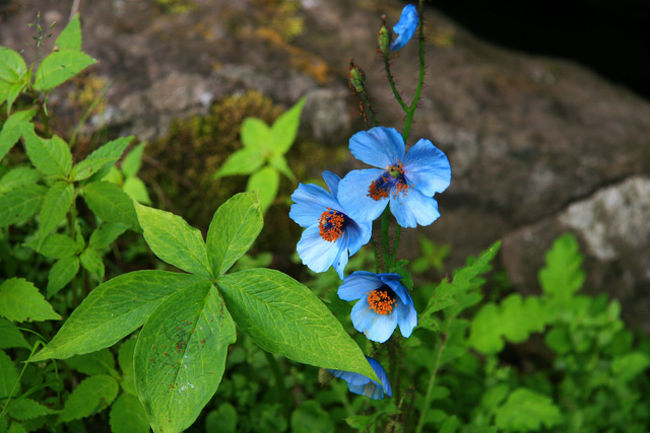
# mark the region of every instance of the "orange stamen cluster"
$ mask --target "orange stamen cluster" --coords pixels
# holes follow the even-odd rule
[[[386,315],[391,313],[393,309],[393,305],[396,301],[395,297],[393,296],[386,290],[377,289],[369,292],[367,292],[367,300],[369,305],[372,310],[381,315]]]
[[[345,216],[340,212],[327,207],[327,210],[321,214],[319,224],[320,234],[321,238],[327,241],[332,242],[340,238],[343,232],[343,226],[345,222]]]
[[[404,171],[402,163],[400,162],[389,167],[388,166],[385,172],[370,185],[367,195],[376,201],[389,197],[391,190],[394,197],[401,193],[405,193],[408,189],[408,185],[404,177]]]

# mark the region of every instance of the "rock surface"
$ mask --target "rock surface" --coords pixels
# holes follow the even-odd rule
[[[610,84],[589,71],[564,60],[531,56],[483,43],[434,10],[426,10],[426,84],[408,143],[412,144],[420,137],[430,138],[449,155],[453,173],[452,185],[439,199],[442,218],[423,231],[437,242],[452,244],[452,265],[497,239],[506,239],[502,259],[516,287],[529,290],[537,287],[534,276],[554,235],[568,229],[576,232],[584,244],[591,292],[606,290],[622,299],[624,315],[635,323],[650,327],[648,291],[650,287],[650,255],[648,174],[650,170],[650,104],[625,89]],[[301,136],[338,151],[346,145],[350,134],[365,127],[358,114],[358,102],[346,87],[347,68],[350,57],[365,70],[370,95],[381,125],[401,127],[404,118],[388,87],[374,46],[381,13],[386,13],[392,26],[403,6],[399,1],[351,2],[344,0],[302,0],[293,16],[279,16],[259,0],[197,2],[196,9],[180,14],[164,13],[154,1],[101,0],[82,4],[84,49],[101,62],[91,71],[112,81],[104,120],[116,132],[134,134],[149,140],[164,134],[173,119],[207,112],[212,102],[229,94],[257,89],[285,107],[307,95]],[[39,58],[39,51],[25,45],[34,30],[26,26],[40,9],[42,17],[64,21],[69,13],[62,4],[39,0],[26,0],[0,19],[0,44],[23,50],[30,60]],[[417,46],[412,42],[391,61],[399,88],[409,101],[417,79]],[[410,231],[405,233],[401,251],[407,256],[416,251],[416,232]],[[302,20],[303,33],[292,39],[282,34],[292,19]],[[342,173],[362,165],[350,158],[337,167],[316,167],[314,174],[328,168]]]

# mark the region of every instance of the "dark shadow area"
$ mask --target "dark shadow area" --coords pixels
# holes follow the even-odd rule
[[[506,47],[531,53],[568,58],[587,66],[613,82],[624,85],[646,98],[650,98],[650,10],[650,1],[642,0],[579,0],[567,1],[555,0],[528,2],[515,2],[500,0],[485,2],[462,0],[427,0],[427,3],[450,17],[479,37]]]

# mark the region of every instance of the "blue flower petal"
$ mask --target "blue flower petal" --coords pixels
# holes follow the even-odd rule
[[[341,246],[340,239],[332,242],[327,241],[321,238],[318,224],[307,227],[297,245],[297,251],[303,263],[315,272],[325,272],[334,262],[339,253]]]
[[[385,315],[378,315],[375,311],[371,310],[366,298],[361,298],[353,307],[351,313],[351,317],[353,325],[356,330],[365,334],[368,339],[381,343],[387,341],[394,331],[397,325],[397,315],[393,313]]]
[[[351,220],[346,229],[346,236],[348,236],[348,242],[349,256],[351,256],[358,252],[361,247],[369,242],[372,236],[372,222],[362,223],[357,223]]]
[[[417,324],[417,313],[415,309],[412,302],[404,304],[400,303],[396,306],[396,311],[398,323],[402,336],[406,338],[410,337],[413,330]]]
[[[338,184],[340,180],[340,177],[334,173],[330,171],[325,171],[321,174],[328,187],[331,193],[332,197],[337,197],[338,193]]]
[[[416,188],[410,186],[405,193],[391,194],[390,201],[390,208],[399,225],[403,227],[415,227],[419,224],[425,226],[434,222],[440,215],[437,203],[432,197],[428,197],[419,192]]]
[[[393,32],[398,35],[391,45],[390,48],[391,51],[397,51],[407,44],[413,36],[418,25],[419,19],[417,11],[414,5],[409,4],[403,8],[400,18],[396,25],[393,28]]]
[[[392,397],[392,388],[387,376],[386,372],[379,362],[372,358],[366,356],[369,363],[381,381],[384,390],[386,394],[390,397]]]
[[[333,376],[344,379],[348,383],[348,387],[350,391],[357,394],[364,395],[376,400],[380,399],[384,397],[384,393],[392,398],[392,388],[384,368],[374,359],[366,356],[366,358],[378,377],[382,381],[381,385],[377,382],[368,378],[360,374],[346,371],[336,370],[329,369]]]
[[[303,227],[308,227],[319,222],[321,214],[325,211],[327,207],[338,210],[340,210],[340,206],[333,196],[322,187],[312,184],[303,184],[301,183],[291,196],[293,203],[289,215],[296,223]]]
[[[356,158],[370,165],[385,169],[396,163],[404,157],[405,147],[403,139],[400,133],[395,128],[375,127],[367,131],[361,131],[355,134],[350,138],[349,145],[349,149]]]
[[[351,301],[367,297],[366,296],[367,292],[381,287],[384,283],[374,273],[366,271],[356,271],[344,279],[342,284],[337,291],[339,298],[346,301]]]
[[[441,150],[434,146],[432,142],[426,139],[420,139],[414,146],[410,148],[403,161],[404,172],[409,184],[413,184],[415,188],[427,196],[432,196],[436,193],[442,192],[449,186],[451,179],[451,170],[449,161],[447,157]]]
[[[338,254],[334,261],[333,266],[337,273],[340,279],[343,280],[344,278],[344,270],[349,258],[347,245],[346,247],[342,246],[347,244],[347,234],[343,237],[335,242],[341,242],[341,246]]]
[[[368,195],[370,185],[384,173],[384,170],[376,169],[366,169],[362,170],[352,170],[340,181],[338,189],[338,199],[344,213],[359,223],[363,223],[372,221],[380,215],[388,203],[388,198],[384,198],[379,200],[375,200]]]
[[[412,300],[405,286],[401,282],[402,277],[398,274],[392,273],[383,273],[378,275],[382,282],[389,286],[395,293],[398,297],[401,302],[405,304],[411,303],[412,305]]]

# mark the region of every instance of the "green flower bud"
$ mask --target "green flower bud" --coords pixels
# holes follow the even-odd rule
[[[364,87],[365,75],[363,71],[351,61],[350,62],[349,71],[350,85],[356,92],[360,93],[364,92]]]
[[[390,34],[388,30],[383,24],[378,33],[378,38],[377,36],[379,50],[383,55],[387,55],[388,53],[390,42]]]

